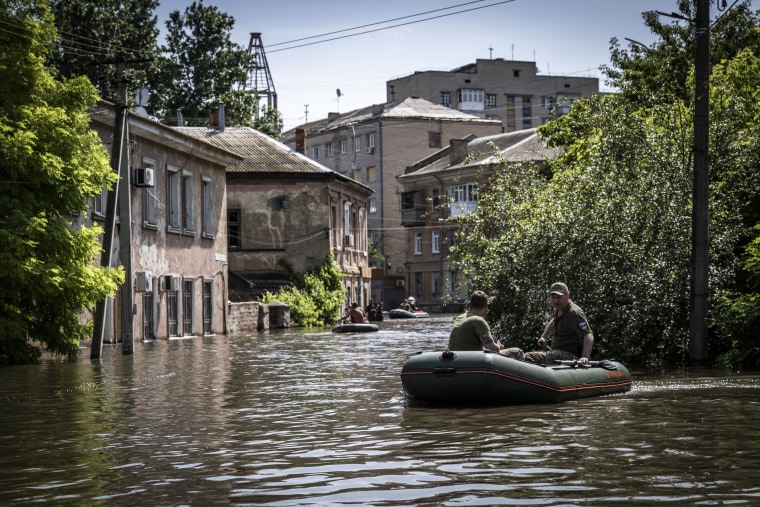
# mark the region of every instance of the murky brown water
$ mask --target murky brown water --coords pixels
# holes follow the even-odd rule
[[[445,344],[451,316],[414,321],[384,321],[379,333],[354,336],[308,331],[278,331],[243,337],[215,337],[136,344],[134,356],[123,357],[118,347],[106,347],[101,362],[56,363],[0,369],[0,504],[109,505],[268,505],[413,506],[508,505],[533,506],[588,505],[760,505],[760,376],[731,377],[686,376],[662,377],[635,376],[631,393],[553,405],[452,409],[407,406],[398,374],[405,358],[419,350],[441,349]]]

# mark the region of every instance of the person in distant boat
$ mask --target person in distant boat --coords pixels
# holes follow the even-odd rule
[[[585,363],[589,361],[594,341],[593,333],[583,310],[570,300],[571,294],[566,284],[557,281],[550,288],[550,298],[551,304],[554,309],[552,318],[547,325],[543,333],[538,339],[538,345],[544,350],[525,353],[525,359],[531,362],[543,364],[550,364],[563,360],[576,360],[581,363]]]
[[[453,326],[449,336],[448,349],[452,351],[479,351],[485,349],[516,359],[522,359],[523,351],[518,348],[504,348],[501,343],[494,340],[488,323],[484,318],[488,310],[488,296],[484,291],[476,290],[471,295],[468,310],[455,318]]]
[[[401,310],[410,311],[411,311],[411,307],[407,299],[405,299],[400,305],[399,307]]]
[[[354,302],[346,310],[343,317],[338,322],[344,322],[348,320],[352,323],[362,323],[366,322],[366,317],[363,311],[359,308],[358,303]]]
[[[415,298],[411,296],[409,297],[408,297],[406,301],[407,301],[409,309],[409,311],[415,312],[417,311],[416,302]]]

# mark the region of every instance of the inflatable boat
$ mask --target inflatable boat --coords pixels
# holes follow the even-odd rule
[[[403,319],[424,318],[428,318],[429,314],[421,310],[412,311],[406,310],[399,308],[389,310],[389,317],[392,319]]]
[[[626,392],[632,388],[632,376],[625,366],[612,360],[592,361],[584,365],[575,361],[563,361],[557,365],[545,366],[506,357],[490,351],[448,351],[442,352],[421,352],[409,358],[402,367],[401,380],[405,394],[410,401],[444,405],[557,403],[581,398]]]
[[[374,332],[378,331],[379,327],[375,324],[367,323],[338,323],[333,327],[332,332],[337,333],[353,333]]]

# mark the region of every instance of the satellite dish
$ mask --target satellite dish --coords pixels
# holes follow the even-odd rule
[[[146,109],[142,106],[138,106],[135,111],[139,114],[144,116],[148,116],[148,113]]]
[[[143,87],[137,91],[135,98],[137,106],[145,106],[149,99],[150,94],[147,88]]]
[[[336,90],[337,97],[341,97],[342,95],[342,93],[340,89],[339,88],[337,89]]]

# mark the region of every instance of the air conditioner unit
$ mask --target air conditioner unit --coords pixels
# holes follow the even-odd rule
[[[153,275],[149,272],[135,272],[135,292],[153,292]]]
[[[166,275],[162,277],[162,285],[161,290],[167,292],[178,292],[180,289],[180,277],[176,275]]]
[[[405,286],[405,280],[401,279],[397,280],[396,281],[396,287],[399,288],[404,288]]]
[[[134,168],[133,173],[132,182],[134,186],[141,187],[154,187],[154,170],[151,168]]]
[[[373,146],[368,146],[366,149],[367,153],[370,154],[374,153],[375,149],[375,147]]]

